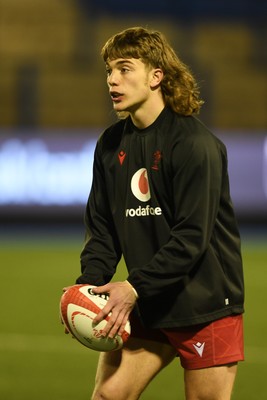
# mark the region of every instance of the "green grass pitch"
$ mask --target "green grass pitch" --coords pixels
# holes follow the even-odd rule
[[[60,231],[41,233],[39,232],[21,232],[8,235],[0,234],[0,251],[1,312],[0,325],[0,398],[4,400],[89,400],[94,381],[95,368],[98,354],[82,346],[69,336],[63,333],[63,328],[59,321],[58,308],[62,287],[73,283],[79,272],[79,253],[82,245],[83,233],[66,234]],[[249,400],[253,399],[262,400],[267,398],[266,380],[267,364],[267,322],[265,309],[267,284],[267,255],[266,236],[259,238],[251,236],[243,239],[243,252],[246,286],[245,338],[246,354],[246,361],[240,364],[233,397],[234,400]],[[183,373],[178,360],[176,360],[157,377],[143,395],[141,400],[159,400],[163,399],[174,400],[183,399]],[[124,265],[122,263],[116,277],[122,280],[125,276]]]

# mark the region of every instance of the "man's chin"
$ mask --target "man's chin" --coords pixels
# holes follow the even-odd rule
[[[120,103],[113,103],[113,109],[117,112],[122,112],[127,111],[126,107],[124,106]]]

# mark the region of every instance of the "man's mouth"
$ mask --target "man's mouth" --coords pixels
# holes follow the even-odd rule
[[[112,91],[111,93],[110,91],[110,94],[112,101],[120,101],[122,96],[122,95],[121,93]]]

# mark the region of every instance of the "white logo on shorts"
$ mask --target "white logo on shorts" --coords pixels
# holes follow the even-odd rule
[[[204,341],[203,343],[197,342],[198,343],[194,344],[193,345],[195,349],[199,355],[201,357],[202,357],[204,349],[205,343]]]

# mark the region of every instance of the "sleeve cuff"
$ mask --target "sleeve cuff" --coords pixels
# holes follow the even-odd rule
[[[137,300],[139,297],[137,292],[130,282],[127,280],[125,281],[129,284],[133,291]]]

